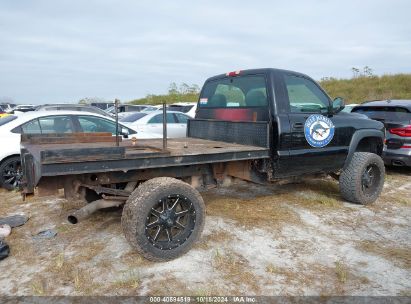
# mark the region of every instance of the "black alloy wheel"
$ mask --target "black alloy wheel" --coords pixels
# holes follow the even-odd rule
[[[152,245],[163,250],[168,250],[176,248],[183,244],[190,236],[194,228],[196,219],[195,210],[191,201],[187,197],[177,194],[176,194],[161,198],[156,205],[151,210],[146,220],[146,236]]]
[[[7,159],[1,164],[0,169],[0,185],[4,188],[8,190],[20,189],[19,188],[21,184],[22,177],[22,173],[21,162],[20,157],[15,156],[17,157],[12,157]]]
[[[361,182],[362,191],[363,191],[365,195],[372,195],[375,191],[378,186],[380,179],[380,171],[378,167],[374,164],[369,164],[365,169],[362,175]]]

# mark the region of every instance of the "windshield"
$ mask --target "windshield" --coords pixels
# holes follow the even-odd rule
[[[406,108],[398,107],[379,107],[363,106],[353,108],[353,112],[358,113],[364,114],[370,118],[376,120],[386,121],[399,122],[411,123],[411,114]]]
[[[224,78],[207,82],[204,87],[201,94],[199,104],[199,108],[234,108],[257,107],[267,106],[267,98],[266,85],[264,76],[251,75],[253,76],[243,76]]]
[[[147,115],[148,114],[140,112],[136,112],[131,114],[129,114],[119,120],[122,122],[134,122],[138,120]]]
[[[110,107],[105,110],[107,113],[114,113],[115,111],[115,107],[113,106]]]
[[[1,126],[7,123],[16,119],[17,117],[18,116],[11,115],[9,116],[1,117],[0,120],[0,126]]]

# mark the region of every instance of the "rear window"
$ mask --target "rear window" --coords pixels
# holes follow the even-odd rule
[[[16,119],[17,117],[18,116],[11,115],[9,116],[1,117],[0,120],[0,126],[1,126],[7,123]]]
[[[119,120],[122,122],[134,122],[143,117],[147,115],[146,113],[138,112],[134,113],[133,113],[126,116]]]
[[[185,113],[189,112],[194,105],[171,105],[166,108],[171,111],[176,111]]]
[[[360,106],[354,108],[352,112],[363,114],[367,116],[372,119],[379,120],[398,122],[407,122],[407,123],[411,121],[411,114],[406,108],[400,107],[374,107]]]
[[[254,76],[246,76],[225,78],[207,82],[202,91],[200,98],[199,106],[202,108],[234,108],[257,107],[267,106],[267,96],[266,85],[264,76],[252,75]]]

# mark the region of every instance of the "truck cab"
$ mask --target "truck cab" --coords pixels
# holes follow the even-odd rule
[[[333,101],[316,81],[306,75],[291,71],[276,69],[252,69],[254,70],[236,71],[209,78],[205,83],[201,91],[196,115],[196,119],[232,121],[239,121],[268,122],[270,126],[269,139],[272,156],[273,176],[280,178],[320,172],[335,172],[343,168],[350,159],[355,151],[370,152],[381,155],[383,146],[383,125],[379,122],[363,118],[340,111],[345,107],[342,98],[337,98]],[[310,125],[306,123],[309,118],[313,121]]]

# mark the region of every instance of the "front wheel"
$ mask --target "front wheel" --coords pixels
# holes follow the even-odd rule
[[[384,184],[385,170],[384,163],[380,156],[372,153],[362,152],[355,152],[351,161],[347,167],[340,175],[339,182],[340,191],[343,198],[353,203],[368,204],[373,203],[379,196],[382,190]]]
[[[200,236],[204,226],[205,210],[205,206],[202,198],[198,191],[188,184],[173,178],[162,177],[149,180],[141,185],[135,190],[127,201],[124,207],[121,222],[124,235],[130,244],[141,254],[147,259],[155,261],[167,261],[178,257],[189,251]]]
[[[13,156],[3,161],[0,167],[0,186],[8,190],[12,190],[17,189],[20,187],[22,175],[21,165],[21,161],[19,156]]]

